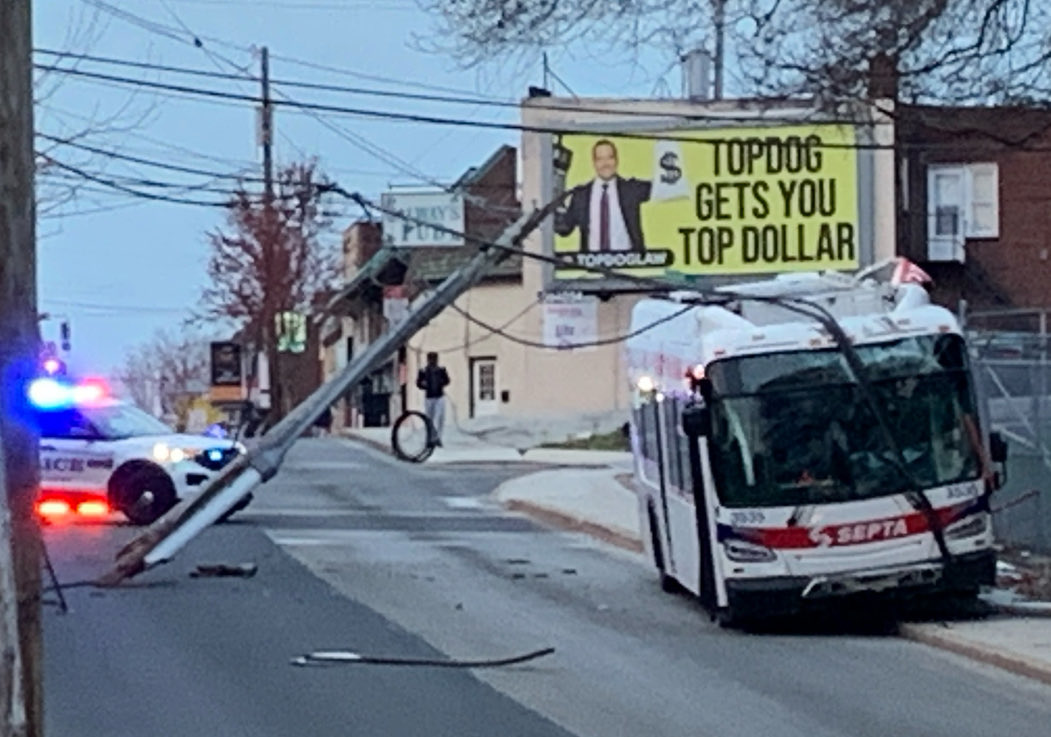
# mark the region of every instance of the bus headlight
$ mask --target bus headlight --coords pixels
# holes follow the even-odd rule
[[[980,513],[969,519],[965,519],[951,525],[945,529],[945,538],[956,540],[980,535],[985,533],[987,529],[987,517],[984,513]]]
[[[776,554],[768,548],[758,545],[739,540],[728,540],[723,542],[724,551],[729,559],[736,562],[754,563],[761,562],[770,562],[776,560]]]

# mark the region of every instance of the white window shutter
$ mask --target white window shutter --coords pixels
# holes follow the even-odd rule
[[[966,220],[966,236],[972,238],[999,238],[999,202],[998,165],[994,163],[977,163],[969,165],[969,205]]]
[[[927,215],[928,223],[928,259],[932,261],[963,261],[964,225],[966,209],[967,178],[965,168],[958,166],[933,166],[928,169]]]

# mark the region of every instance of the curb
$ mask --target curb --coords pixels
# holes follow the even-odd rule
[[[556,509],[517,499],[510,499],[503,503],[506,508],[515,511],[521,512],[544,523],[564,530],[584,533],[608,543],[634,553],[641,553],[645,550],[641,540],[619,530],[573,516]]]
[[[341,433],[338,437],[343,440],[361,444],[384,453],[389,456],[394,457],[393,451],[389,445],[363,437],[355,435],[347,435]]]
[[[944,650],[1026,677],[1051,685],[1051,664],[1042,664],[1021,656],[1007,655],[1000,651],[960,638],[935,633],[914,624],[902,623],[899,628],[900,635],[906,639]]]

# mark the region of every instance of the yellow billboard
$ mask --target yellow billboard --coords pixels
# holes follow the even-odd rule
[[[555,279],[601,278],[586,267],[603,267],[636,276],[659,276],[675,273],[689,276],[754,274],[793,271],[858,268],[859,262],[857,143],[853,126],[817,124],[755,128],[735,128],[621,135],[563,134],[556,143],[555,192],[571,190],[555,217],[554,253],[564,262],[555,268]]]

